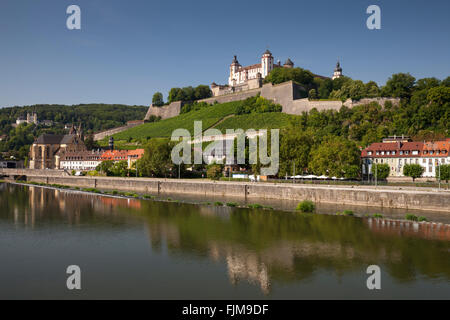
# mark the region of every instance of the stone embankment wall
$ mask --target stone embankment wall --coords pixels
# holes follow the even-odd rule
[[[0,176],[48,176],[55,177],[66,176],[70,176],[70,172],[63,170],[55,170],[33,169],[20,169],[0,168]]]
[[[50,184],[59,184],[82,187],[89,187],[108,190],[132,191],[155,194],[187,194],[223,197],[228,196],[246,199],[281,199],[302,201],[306,199],[321,203],[328,203],[344,205],[355,205],[390,208],[426,210],[450,212],[450,191],[433,191],[429,189],[398,188],[388,187],[327,186],[300,185],[265,183],[223,182],[189,180],[137,178],[99,177],[60,177],[48,176],[28,176],[29,181],[43,182]]]

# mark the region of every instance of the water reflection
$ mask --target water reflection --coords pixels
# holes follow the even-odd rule
[[[248,283],[257,286],[263,294],[270,295],[274,287],[281,285],[293,285],[307,281],[314,281],[325,273],[339,277],[361,273],[370,264],[380,265],[397,284],[436,280],[448,285],[450,280],[450,259],[449,250],[450,231],[447,225],[409,223],[386,220],[324,215],[304,215],[274,210],[259,210],[197,205],[107,197],[33,187],[24,187],[1,184],[0,206],[3,208],[0,215],[0,224],[14,223],[15,227],[36,229],[47,225],[67,227],[89,226],[94,233],[96,229],[124,228],[131,225],[145,225],[152,251],[156,254],[166,251],[172,258],[206,260],[226,267],[229,283],[236,288],[241,283]],[[195,277],[201,277],[203,271],[199,270]]]

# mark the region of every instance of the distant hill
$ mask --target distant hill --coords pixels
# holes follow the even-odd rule
[[[81,124],[86,136],[91,133],[105,130],[123,125],[128,121],[143,119],[149,106],[134,106],[111,104],[81,104],[79,105],[35,105],[19,107],[9,107],[0,109],[0,136],[2,136],[0,143],[0,151],[5,155],[12,155],[18,158],[24,158],[28,153],[29,147],[36,137],[43,133],[61,134],[67,132],[64,125]],[[39,121],[50,120],[50,125],[37,124],[22,124],[18,127],[14,127],[17,117],[25,118],[28,112],[36,112]]]

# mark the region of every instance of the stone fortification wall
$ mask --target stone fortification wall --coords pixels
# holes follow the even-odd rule
[[[161,107],[156,107],[150,106],[144,119],[144,120],[148,120],[149,119],[151,115],[153,115],[157,117],[161,117],[161,119],[165,119],[169,118],[174,117],[180,114],[181,108],[183,103],[180,101],[176,101]]]
[[[261,92],[261,88],[255,88],[255,89],[244,91],[218,96],[216,96],[209,98],[198,100],[198,102],[205,102],[211,104],[215,103],[216,100],[218,104],[219,103],[223,103],[244,100],[250,97],[255,96],[259,93]]]
[[[262,87],[213,97],[200,100],[197,102],[205,102],[211,104],[216,103],[223,103],[235,101],[240,101],[259,94],[263,97],[283,106],[282,112],[289,114],[299,115],[303,112],[307,112],[315,108],[320,111],[325,110],[339,110],[344,105],[350,108],[360,105],[376,102],[383,106],[388,100],[394,105],[399,105],[400,99],[396,98],[366,98],[356,101],[349,99],[343,103],[339,100],[315,100],[311,101],[306,98],[300,98],[300,91],[305,89],[292,81],[288,81],[283,83],[274,85],[270,83],[263,84]],[[179,115],[182,104],[181,102],[174,102],[167,106],[161,107],[149,107],[145,120],[151,115],[160,116],[164,119]]]

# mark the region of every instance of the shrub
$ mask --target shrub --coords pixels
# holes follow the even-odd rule
[[[217,201],[213,203],[215,204],[213,205],[218,206],[223,206],[223,203],[219,201]]]
[[[418,217],[415,215],[411,214],[407,213],[409,214],[406,214],[405,219],[407,220],[414,221],[418,221]]]
[[[383,218],[383,215],[378,213],[376,213],[372,216],[375,218]]]
[[[230,207],[236,207],[238,204],[234,202],[227,202],[226,205]]]
[[[315,205],[312,201],[308,200],[302,200],[297,206],[296,210],[300,210],[302,212],[314,212],[315,210]]]
[[[350,216],[354,216],[354,215],[353,211],[349,210],[345,210],[341,213],[344,215]]]
[[[258,209],[263,208],[263,206],[259,204],[255,203],[257,204],[249,204],[248,206],[249,208]]]
[[[429,220],[427,218],[423,216],[419,216],[418,219],[419,222],[425,222]]]

